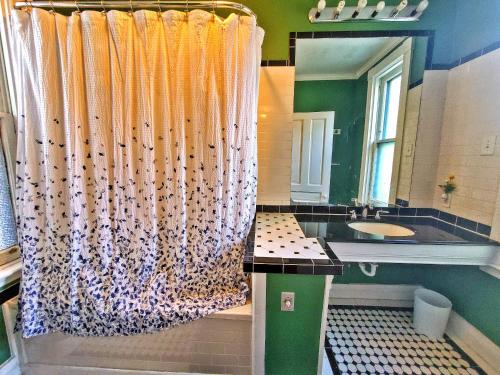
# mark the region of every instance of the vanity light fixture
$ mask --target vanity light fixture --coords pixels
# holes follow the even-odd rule
[[[419,4],[416,9],[415,9],[411,12],[410,16],[413,17],[424,12],[427,8],[429,4],[429,1],[427,0],[422,0]]]
[[[358,5],[356,9],[353,13],[351,17],[352,18],[354,19],[355,18],[359,15],[360,11],[365,8],[367,4],[367,0],[359,0],[358,3]]]
[[[396,17],[402,10],[406,8],[408,4],[408,0],[402,0],[393,10],[391,13],[390,17]]]
[[[317,12],[316,10],[315,18],[319,18],[321,14],[321,12],[325,9],[326,5],[326,0],[319,0],[317,6]]]
[[[387,1],[377,0],[373,5],[369,5],[367,0],[356,0],[352,6],[347,6],[345,0],[338,0],[336,6],[328,6],[325,0],[316,0],[317,6],[310,9],[308,14],[308,18],[311,23],[322,23],[355,22],[367,21],[378,22],[388,22],[399,21],[410,22],[418,21],[430,4],[430,0],[413,0],[416,4],[412,4],[407,0],[399,0],[393,5],[387,3]]]
[[[373,18],[377,16],[377,14],[381,12],[385,7],[385,1],[379,1],[376,6],[376,8],[373,12],[371,16]]]
[[[334,11],[333,15],[333,19],[338,19],[339,16],[343,9],[344,9],[345,5],[345,0],[340,0],[337,6],[337,7]]]

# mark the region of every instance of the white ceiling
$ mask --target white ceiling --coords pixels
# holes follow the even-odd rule
[[[295,68],[296,70],[296,80],[335,79],[356,79],[367,71],[378,61],[400,43],[405,38],[389,37],[375,37],[373,38],[330,38],[308,39],[297,39],[296,46]]]

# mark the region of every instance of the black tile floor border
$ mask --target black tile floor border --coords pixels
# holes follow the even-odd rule
[[[375,373],[380,374],[468,374],[467,368],[471,369],[470,373],[485,374],[483,370],[455,343],[446,335],[441,339],[430,339],[414,332],[411,323],[406,320],[408,316],[401,316],[400,312],[412,312],[413,308],[401,308],[372,306],[328,305],[327,333],[332,331],[331,317],[335,312],[346,311],[341,316],[347,316],[339,324],[335,325],[337,335],[333,334],[331,340],[340,346],[331,346],[329,337],[325,335],[325,351],[334,375]],[[385,324],[379,324],[374,314],[368,316],[367,311],[381,311],[391,311],[391,315],[383,313],[380,320]],[[339,365],[335,355],[346,361]],[[357,315],[351,313],[354,311],[364,311]],[[397,328],[388,324],[398,324]],[[445,358],[446,351],[451,355]],[[390,349],[396,349],[396,354]],[[370,323],[376,320],[377,324]],[[369,325],[367,329],[361,328]]]

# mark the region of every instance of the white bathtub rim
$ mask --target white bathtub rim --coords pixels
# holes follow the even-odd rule
[[[84,367],[38,364],[30,364],[23,368],[22,374],[31,375],[106,375],[211,375],[204,373],[170,372],[136,370],[115,369],[90,367]]]

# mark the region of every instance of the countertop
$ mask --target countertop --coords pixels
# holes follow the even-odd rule
[[[385,216],[380,220],[376,220],[372,217],[365,220],[361,219],[355,220],[358,222],[366,221],[371,222],[377,222],[395,224],[409,228],[415,232],[414,236],[402,237],[398,237],[370,234],[357,231],[346,225],[351,222],[350,216],[338,215],[306,215],[296,214],[295,216],[300,226],[306,237],[315,237],[320,236],[327,242],[349,242],[382,243],[432,244],[475,245],[500,245],[496,242],[492,241],[488,238],[459,227],[451,225],[440,220],[430,217]]]

